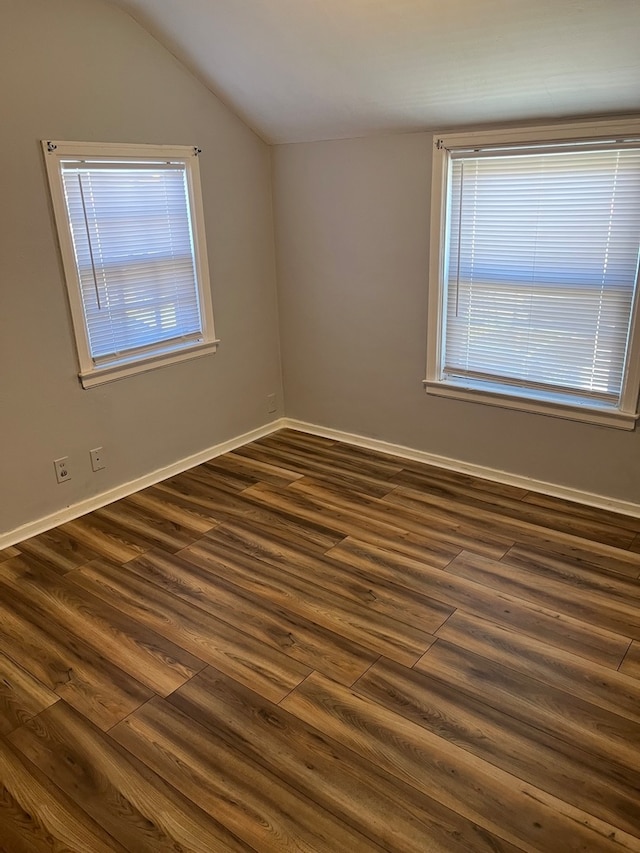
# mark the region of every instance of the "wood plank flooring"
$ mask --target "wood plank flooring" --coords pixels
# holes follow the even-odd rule
[[[640,520],[292,431],[281,431],[69,523],[0,552],[0,853],[39,851],[200,851],[204,853],[369,853],[534,853],[640,853]]]

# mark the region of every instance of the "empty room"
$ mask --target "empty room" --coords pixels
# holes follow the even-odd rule
[[[0,853],[169,853],[640,853],[640,2],[622,0],[0,0],[0,439]]]

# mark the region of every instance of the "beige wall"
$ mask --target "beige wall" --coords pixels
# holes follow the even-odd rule
[[[640,503],[640,431],[629,432],[426,395],[421,384],[425,374],[431,137],[424,133],[375,138],[279,146],[273,150],[281,338],[288,417],[384,440],[456,459],[587,491]]]
[[[2,0],[0,19],[0,458],[0,534],[154,470],[268,422],[267,394],[281,394],[268,148],[127,15],[101,0]],[[217,335],[223,341],[217,354],[83,391],[77,379],[77,365],[39,141],[43,139],[195,144],[202,148],[201,169]],[[73,480],[60,486],[55,483],[52,459],[69,455]],[[109,468],[94,475],[90,470],[89,448],[104,446]]]

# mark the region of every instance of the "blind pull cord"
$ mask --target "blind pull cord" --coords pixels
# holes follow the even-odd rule
[[[457,259],[456,284],[455,313],[456,319],[459,315],[459,303],[460,281],[461,254],[462,234],[463,191],[464,189],[464,161],[461,165],[459,201],[458,226]]]
[[[93,277],[98,309],[102,311],[102,307],[97,279],[95,264],[87,214],[85,198],[81,174],[78,174],[79,187],[87,236],[90,257]]]

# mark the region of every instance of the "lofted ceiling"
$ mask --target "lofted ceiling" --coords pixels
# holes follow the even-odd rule
[[[274,143],[304,141],[518,120],[640,111],[640,0],[114,0],[166,46],[267,141]]]

